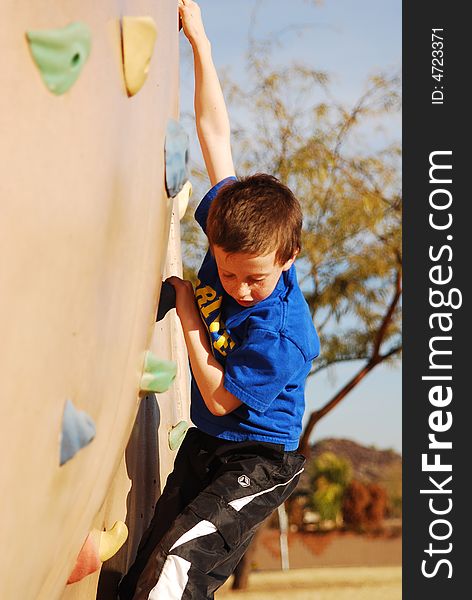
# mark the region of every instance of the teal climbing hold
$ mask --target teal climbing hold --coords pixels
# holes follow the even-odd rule
[[[62,28],[48,30],[30,31],[26,33],[33,58],[39,70],[44,83],[51,92],[57,95],[65,93],[76,81],[90,53],[91,39],[91,33],[89,27],[83,22],[74,22]]]
[[[88,414],[83,411],[79,411],[69,399],[65,404],[63,417],[60,454],[60,464],[61,466],[69,460],[81,449],[87,445],[94,439],[96,432],[94,421]]]
[[[177,450],[180,446],[187,432],[189,425],[186,421],[181,421],[170,430],[168,436],[169,448],[172,450]]]
[[[167,125],[165,143],[165,178],[167,193],[170,198],[174,197],[180,192],[188,178],[188,136],[178,121],[169,118]]]
[[[146,352],[144,367],[144,372],[141,379],[141,383],[140,387],[141,391],[148,391],[161,393],[166,391],[170,386],[175,378],[177,370],[176,362],[158,359],[151,351]]]

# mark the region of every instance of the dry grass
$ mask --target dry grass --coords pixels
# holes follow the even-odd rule
[[[400,600],[402,595],[401,588],[401,567],[351,567],[347,568],[323,568],[290,570],[286,572],[276,571],[268,571],[251,574],[248,591],[231,592],[230,587],[230,582],[227,582],[215,596],[216,600],[288,600],[354,600]]]

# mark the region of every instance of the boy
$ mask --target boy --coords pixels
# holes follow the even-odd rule
[[[235,178],[230,146],[230,127],[224,101],[197,4],[191,0],[179,0],[179,10],[184,31],[193,48],[195,67],[195,111],[198,136],[212,186],[194,215],[208,237],[210,248],[203,261],[195,292],[190,282],[169,278],[176,291],[176,309],[182,325],[192,371],[191,418],[196,427],[189,429],[176,457],[174,469],[157,504],[153,520],[142,539],[134,565],[120,583],[120,600],[209,599],[231,574],[250,543],[259,524],[290,495],[296,485],[306,459],[296,452],[304,407],[304,385],[313,360],[319,354],[319,341],[297,281],[293,264],[300,247],[302,217],[299,204],[289,189],[269,175],[258,175],[239,181]]]

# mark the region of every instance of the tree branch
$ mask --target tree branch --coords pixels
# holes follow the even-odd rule
[[[308,457],[309,445],[309,438],[313,429],[317,422],[335,407],[368,373],[372,369],[374,368],[375,364],[370,361],[363,366],[350,381],[346,384],[321,408],[311,413],[307,424],[300,440],[299,448],[301,453]]]
[[[380,326],[376,336],[374,347],[371,359],[372,361],[376,361],[381,358],[380,353],[380,348],[388,326],[391,320],[402,293],[401,276],[401,271],[397,269],[395,285],[395,292],[388,309]]]
[[[311,413],[308,421],[300,440],[299,449],[302,454],[308,457],[309,449],[309,438],[316,424],[349,394],[352,389],[357,386],[364,377],[373,369],[382,362],[401,350],[403,346],[397,346],[384,355],[379,355],[375,360],[371,358],[351,379],[348,383],[343,386],[326,404],[319,409]]]
[[[401,352],[402,350],[402,345],[400,345],[395,347],[385,354],[380,356],[381,361],[382,363],[385,359],[386,360],[397,353]]]
[[[308,375],[308,377],[319,373],[329,367],[341,363],[365,360],[368,361],[371,357],[367,355],[358,355],[360,356],[345,357],[341,357],[316,367],[312,369]]]

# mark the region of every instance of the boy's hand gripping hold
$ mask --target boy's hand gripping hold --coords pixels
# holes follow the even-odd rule
[[[192,0],[179,0],[179,13],[181,20],[183,29],[186,36],[191,44],[197,43],[199,39],[202,40],[206,38],[206,36],[202,20],[200,8],[197,3]]]

